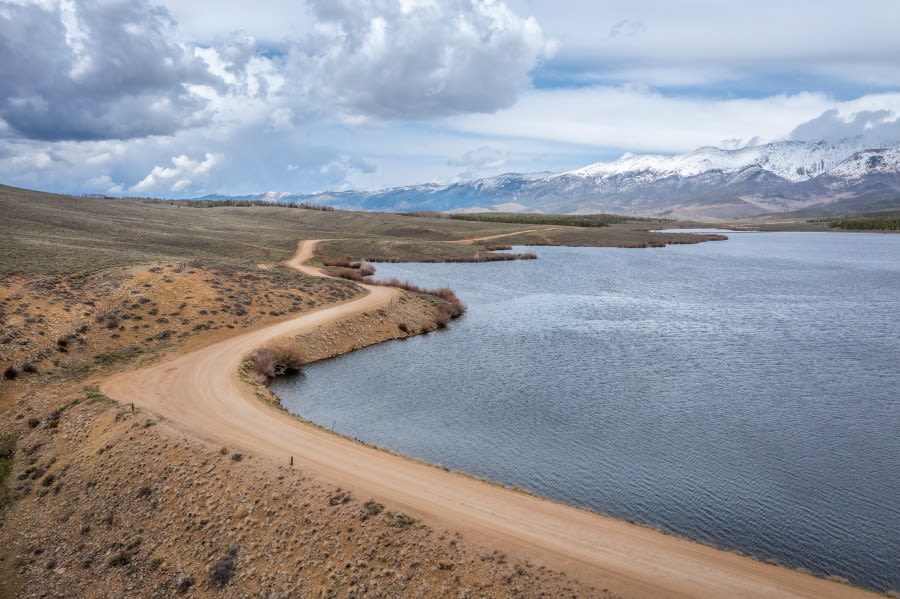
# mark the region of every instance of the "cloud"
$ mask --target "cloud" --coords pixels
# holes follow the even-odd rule
[[[610,29],[608,35],[609,38],[625,37],[635,37],[647,30],[647,26],[643,23],[639,21],[628,20],[626,19],[615,23]]]
[[[515,106],[490,116],[468,115],[450,119],[454,127],[474,134],[504,136],[510,139],[525,138],[605,148],[620,148],[636,152],[656,152],[669,153],[690,151],[705,145],[717,145],[724,139],[730,140],[729,145],[742,145],[755,138],[765,142],[788,138],[798,125],[834,108],[850,114],[862,111],[893,110],[900,114],[900,94],[874,94],[843,102],[820,93],[803,93],[755,98],[734,98],[724,99],[684,95],[670,96],[654,91],[626,86],[598,86],[578,89],[534,90],[526,93]],[[862,124],[854,121],[857,128]]]
[[[12,130],[27,138],[47,140],[67,140],[121,139],[171,133],[197,123],[205,102],[189,92],[187,85],[194,83],[215,84],[204,64],[173,39],[173,22],[165,10],[151,5],[146,1],[63,0],[50,5],[4,2],[0,14],[0,95],[0,116]]]
[[[797,126],[789,135],[790,139],[806,141],[838,141],[849,138],[861,137],[874,146],[900,144],[900,117],[896,111],[888,109],[872,110],[864,110],[844,116],[839,108],[832,108],[818,116]]]
[[[193,179],[197,177],[206,177],[222,158],[210,153],[206,153],[202,161],[194,160],[185,155],[176,156],[171,158],[172,167],[155,166],[147,176],[128,190],[132,192],[141,193],[150,193],[164,191],[181,192],[187,189],[194,183]]]
[[[462,166],[470,168],[485,169],[497,168],[504,165],[509,153],[509,149],[486,145],[466,152],[458,159],[450,162],[455,166]]]
[[[329,183],[335,189],[347,189],[351,188],[350,179],[354,174],[370,174],[376,172],[377,166],[375,162],[366,158],[342,156],[337,159],[319,167],[319,172],[322,178]]]
[[[538,23],[532,18],[519,18],[502,2],[491,0],[377,0],[369,3],[356,0],[309,0],[317,24],[310,38],[292,48],[288,68],[301,87],[295,95],[313,99],[320,106],[338,106],[352,116],[391,120],[418,120],[471,112],[492,112],[511,105],[530,82],[528,74],[549,51]]]
[[[899,37],[890,18],[896,0],[868,0],[865,12],[854,5],[801,0],[789,4],[767,0],[710,11],[708,2],[686,2],[674,14],[665,0],[611,0],[607,2],[507,0],[260,0],[249,11],[241,0],[0,0],[0,182],[77,193],[128,192],[162,196],[278,190],[315,191],[337,188],[372,188],[493,175],[502,170],[521,172],[571,168],[625,152],[682,152],[704,145],[737,146],[780,139],[868,135],[872,140],[895,137],[900,105]],[[840,28],[841,36],[822,34]]]
[[[111,194],[121,194],[124,190],[123,186],[114,182],[109,175],[101,175],[88,180],[86,183],[90,188],[103,190],[104,193]]]
[[[464,180],[477,178],[490,171],[496,171],[505,165],[509,156],[509,148],[488,145],[484,145],[475,149],[467,151],[459,158],[448,163],[452,166],[463,167],[464,170],[460,172],[457,178],[459,180]]]

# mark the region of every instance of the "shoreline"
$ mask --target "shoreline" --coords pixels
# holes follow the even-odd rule
[[[136,371],[117,374],[103,382],[102,392],[121,402],[133,401],[205,439],[226,442],[264,456],[275,463],[287,463],[288,456],[299,458],[298,465],[318,476],[406,509],[428,521],[462,532],[566,572],[586,582],[593,582],[631,596],[731,596],[740,594],[763,597],[832,597],[877,596],[872,592],[823,579],[650,529],[513,490],[501,485],[419,462],[338,436],[270,404],[258,400],[255,391],[241,381],[237,372],[245,356],[264,343],[300,333],[311,333],[382,308],[400,295],[391,288],[365,286],[367,295],[243,334]],[[288,264],[309,275],[321,276],[318,270],[305,265],[316,244],[304,241]]]

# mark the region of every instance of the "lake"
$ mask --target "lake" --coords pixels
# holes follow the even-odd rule
[[[537,261],[472,264],[379,264],[376,278],[399,277],[427,287],[451,286],[470,309],[446,331],[381,345],[309,366],[302,377],[277,381],[271,386],[288,410],[339,432],[418,458],[676,534],[825,575],[832,574],[880,591],[900,587],[900,235],[825,233],[733,233],[728,241],[653,249],[540,247]]]

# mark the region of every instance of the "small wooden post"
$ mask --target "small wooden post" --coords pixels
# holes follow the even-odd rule
[[[290,465],[293,466],[294,460],[293,461],[293,456],[290,456]]]

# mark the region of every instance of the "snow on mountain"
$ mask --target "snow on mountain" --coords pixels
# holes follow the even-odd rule
[[[788,141],[730,150],[713,147],[704,147],[689,153],[671,156],[657,155],[625,155],[615,162],[600,162],[572,171],[562,173],[557,177],[570,176],[603,179],[618,175],[633,175],[645,173],[658,177],[665,176],[691,177],[714,171],[732,174],[755,166],[792,182],[806,181],[825,172],[846,159],[854,153],[865,149],[863,139],[857,138],[837,143]]]
[[[900,146],[890,148],[864,150],[856,153],[828,171],[828,175],[832,177],[850,180],[857,180],[867,176],[876,175],[889,175],[900,176]]]
[[[737,149],[706,147],[684,154],[670,156],[626,154],[614,162],[601,162],[563,173],[506,174],[484,179],[442,185],[433,183],[374,191],[346,191],[311,194],[266,193],[254,196],[275,202],[291,203],[308,202],[353,210],[466,212],[476,210],[559,213],[585,213],[608,212],[631,215],[723,219],[768,215],[801,210],[809,214],[831,214],[900,208],[900,145],[880,148],[869,148],[861,137],[837,143],[786,141]]]

